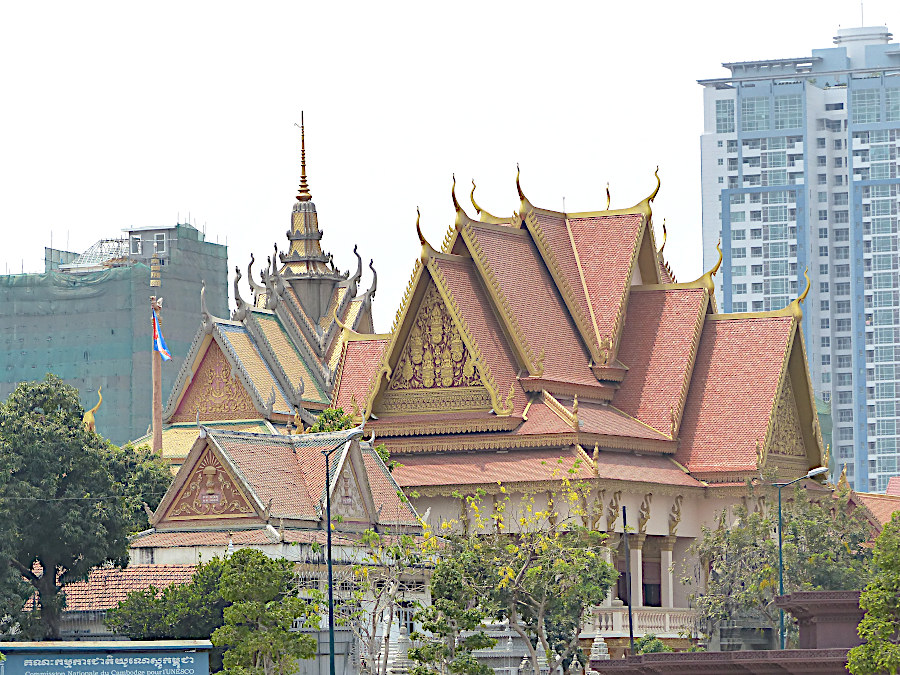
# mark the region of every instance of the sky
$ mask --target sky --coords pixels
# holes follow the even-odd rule
[[[860,3],[829,0],[730,2],[368,2],[90,2],[7,2],[0,32],[0,273],[42,272],[44,246],[83,251],[99,239],[122,236],[122,228],[193,222],[212,241],[227,243],[230,269],[284,247],[299,176],[299,118],[305,112],[309,183],[324,234],[323,245],[341,269],[355,268],[353,245],[379,270],[374,327],[388,331],[420,248],[415,232],[416,207],[421,208],[423,233],[437,249],[453,219],[450,178],[455,172],[460,201],[474,217],[467,197],[474,178],[478,203],[494,215],[510,215],[518,206],[514,177],[519,163],[523,190],[534,205],[569,212],[604,209],[609,182],[613,208],[631,206],[652,192],[657,164],[663,185],[652,208],[657,233],[665,217],[669,235],[665,253],[680,281],[696,278],[702,271],[699,137],[703,128],[701,79],[726,76],[721,62],[809,55],[812,49],[830,47],[838,26],[860,26]],[[864,22],[900,30],[900,5],[888,0],[866,0]]]

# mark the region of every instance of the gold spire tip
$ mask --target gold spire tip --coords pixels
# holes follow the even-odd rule
[[[520,200],[525,200],[525,196],[522,190],[520,183],[520,168],[518,162],[517,164],[516,185],[518,193]]]
[[[301,176],[298,191],[297,200],[303,202],[311,200],[311,193],[308,184],[306,170],[305,143],[305,136],[304,113],[305,112],[301,111],[301,121],[300,125],[294,125],[300,127],[301,131]]]
[[[667,237],[666,222],[664,218],[662,226],[663,237],[662,243],[658,251],[659,254],[662,254],[667,241]]]
[[[461,207],[456,196],[455,191],[456,185],[455,172],[452,176],[452,189],[451,191],[453,204],[456,212],[461,211]]]
[[[606,192],[607,202],[606,209],[609,210],[611,202],[611,195],[610,191],[609,182],[607,182],[606,187]]]

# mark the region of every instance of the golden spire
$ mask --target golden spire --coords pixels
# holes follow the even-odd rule
[[[723,260],[723,255],[721,247],[721,241],[719,241],[716,246],[719,256],[717,261],[711,270],[710,270],[698,279],[699,284],[708,290],[711,297],[714,294],[715,286],[713,278],[719,270]]]
[[[808,275],[808,266],[803,273],[807,283],[805,289],[802,293],[797,300],[799,303],[803,303],[809,292],[811,287],[811,283],[810,279]]]
[[[311,195],[307,181],[306,170],[305,142],[304,114],[301,110],[301,124],[299,125],[301,130],[301,175],[298,193],[296,200],[303,202],[311,200]]]
[[[794,300],[789,304],[787,308],[794,317],[799,321],[801,321],[803,317],[802,305],[806,298],[811,288],[811,283],[808,274],[808,267],[804,272],[804,276],[807,282],[804,291]]]

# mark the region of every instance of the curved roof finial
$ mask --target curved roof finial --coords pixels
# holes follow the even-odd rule
[[[369,268],[372,272],[373,278],[370,288],[366,291],[366,295],[373,299],[377,288],[377,273],[373,265],[374,261],[373,259],[370,259]]]
[[[664,218],[662,225],[663,239],[661,246],[658,250],[658,254],[662,254],[664,250],[665,244],[666,246],[667,237],[666,222]]]
[[[301,123],[299,126],[301,130],[301,177],[298,191],[297,200],[303,202],[312,200],[307,180],[306,169],[305,144],[304,114],[301,110]]]
[[[653,192],[647,199],[648,202],[652,202],[657,195],[661,185],[661,182],[659,176],[659,167],[657,166],[655,170],[654,174],[657,180],[657,185]]]
[[[520,200],[524,200],[526,199],[521,187],[520,182],[520,171],[519,164],[517,163],[516,186],[517,190]]]
[[[715,276],[720,268],[723,261],[723,254],[721,246],[721,240],[718,240],[716,248],[718,252],[718,259],[716,263],[713,268],[709,271],[710,276]]]
[[[355,284],[361,279],[362,269],[362,261],[361,257],[357,251],[357,245],[354,245],[353,254],[357,257],[358,263],[356,272],[350,280],[350,284]]]
[[[609,186],[609,182],[607,182],[606,189],[606,193],[607,201],[606,210],[610,210],[611,198],[610,190]]]
[[[237,321],[242,321],[246,317],[249,306],[243,299],[240,293],[239,287],[239,283],[242,278],[242,274],[240,270],[239,266],[235,266],[235,275],[233,283],[233,289],[236,305],[236,309],[232,316],[232,320]]]
[[[502,221],[503,219],[498,218],[480,207],[475,200],[474,195],[476,187],[474,179],[472,181],[472,189],[470,195],[470,200],[482,222],[489,222],[498,223]]]
[[[462,210],[455,193],[456,184],[455,173],[452,176],[452,189],[451,191],[453,204],[456,212],[458,213]]]
[[[342,322],[338,316],[336,306],[332,312],[334,320],[338,327],[344,331],[353,332],[347,325]]]
[[[422,249],[421,256],[423,262],[427,262],[434,250],[426,240],[422,232],[420,225],[420,212],[417,206],[417,212],[416,229]]]
[[[475,200],[474,196],[476,185],[474,179],[472,179],[472,189],[470,195],[470,200],[477,214],[480,215],[482,210]]]
[[[808,266],[804,272],[804,276],[806,280],[806,285],[805,289],[802,293],[797,299],[798,303],[803,303],[805,300],[809,292],[811,287],[811,283],[810,279],[808,275]]]

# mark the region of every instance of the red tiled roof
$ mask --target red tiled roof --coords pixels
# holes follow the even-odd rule
[[[379,509],[378,521],[388,524],[405,524],[418,525],[419,521],[413,509],[407,500],[401,499],[402,492],[391,473],[383,463],[377,460],[375,451],[371,447],[363,446],[362,450],[368,478],[374,501]]]
[[[890,478],[889,478],[885,493],[885,494],[893,496],[900,496],[900,476],[895,476]]]
[[[601,403],[589,401],[580,401],[578,413],[581,431],[587,433],[665,441],[671,440],[667,435],[649,427],[641,421],[632,418],[611,406]],[[566,401],[566,405],[571,409],[570,401]]]
[[[449,258],[441,257],[435,260],[467,326],[472,338],[479,348],[485,361],[488,365],[499,389],[500,398],[505,401],[511,386],[514,392],[513,404],[515,413],[521,413],[527,401],[527,397],[517,378],[519,366],[478,277],[474,264],[471,259],[460,257]]]
[[[703,487],[702,483],[688,474],[673,461],[669,458],[655,455],[638,455],[622,452],[599,452],[597,463],[597,474],[599,478],[651,483],[665,485]],[[585,448],[590,456],[592,452]]]
[[[900,511],[900,496],[875,494],[869,493],[855,493],[860,500],[872,513],[881,524],[883,526],[890,521],[894,513]]]
[[[615,320],[631,281],[629,271],[643,220],[643,214],[625,214],[570,219],[569,224],[581,264],[590,302],[592,306],[599,336],[615,336],[614,330]]]
[[[516,450],[508,452],[443,453],[437,454],[407,455],[403,457],[401,466],[393,472],[397,481],[403,488],[447,485],[475,485],[501,482],[508,483],[560,480],[566,477],[573,479],[588,479],[594,477],[589,465],[572,447],[546,450]]]
[[[210,547],[226,547],[230,535],[234,546],[268,545],[278,543],[277,539],[265,529],[239,530],[223,529],[218,530],[196,531],[159,531],[140,536],[131,542],[131,548],[170,548],[199,546]],[[326,532],[322,530],[304,530],[284,529],[284,541],[290,543],[326,543]],[[345,545],[352,542],[351,538],[336,532],[333,536],[333,543]]]
[[[65,610],[69,612],[106,610],[115,606],[131,592],[145,590],[151,585],[160,591],[172,584],[180,584],[189,582],[195,571],[195,565],[137,565],[122,569],[117,567],[95,569],[91,571],[87,581],[75,582],[66,586],[64,590],[66,602]]]
[[[348,413],[352,412],[351,396],[354,396],[361,410],[365,403],[366,398],[373,376],[388,343],[388,339],[350,340],[346,345],[341,359],[339,379],[333,400],[334,405],[342,408]]]
[[[539,396],[529,409],[527,415],[527,419],[514,433],[517,435],[530,435],[564,433],[574,433],[574,430],[554,412],[541,401]]]
[[[702,334],[680,431],[679,448],[675,458],[693,473],[747,471],[756,469],[756,443],[765,441],[768,423],[773,409],[785,354],[793,324],[793,317],[751,317],[722,320],[707,320]]]
[[[472,230],[516,318],[517,322],[536,357],[545,354],[543,378],[596,385],[597,381],[589,367],[590,358],[576,327],[534,243],[527,231],[509,227],[489,227],[472,224]]]
[[[633,291],[630,295],[618,359],[630,369],[612,401],[614,406],[665,434],[671,434],[673,407],[677,418],[681,415],[681,394],[694,362],[694,345],[703,324],[698,320],[705,309],[706,290],[699,288]]]

